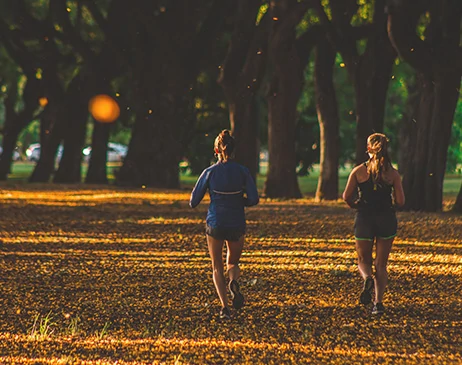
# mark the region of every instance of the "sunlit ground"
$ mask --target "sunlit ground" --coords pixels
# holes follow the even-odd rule
[[[41,185],[4,186],[0,192],[0,271],[1,288],[0,303],[0,364],[309,364],[458,364],[462,362],[461,341],[462,217],[451,214],[398,213],[401,228],[390,261],[390,285],[385,300],[387,313],[380,318],[371,317],[370,308],[357,305],[362,284],[356,269],[353,236],[353,213],[340,202],[318,204],[308,199],[296,201],[264,201],[257,207],[248,209],[248,240],[242,260],[242,287],[248,303],[240,312],[233,311],[232,322],[222,322],[217,317],[219,306],[213,286],[204,235],[206,203],[193,210],[188,207],[189,191],[128,190],[115,188]]]

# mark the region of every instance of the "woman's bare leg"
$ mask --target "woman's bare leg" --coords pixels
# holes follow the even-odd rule
[[[240,274],[239,261],[243,250],[244,242],[244,236],[242,236],[239,241],[226,241],[227,245],[227,265],[228,275],[230,280],[239,280]]]
[[[364,280],[368,277],[372,277],[372,258],[373,240],[356,240],[356,249],[358,260],[358,268],[362,277]]]
[[[388,283],[388,275],[387,268],[388,260],[394,238],[388,239],[382,239],[378,238],[376,245],[375,271],[375,303],[381,303],[383,299],[383,295],[385,290]]]
[[[223,257],[223,248],[224,240],[218,240],[208,235],[207,236],[207,240],[209,252],[210,256],[212,260],[213,280],[216,290],[222,305],[222,307],[228,307],[228,301],[226,285],[224,274]]]

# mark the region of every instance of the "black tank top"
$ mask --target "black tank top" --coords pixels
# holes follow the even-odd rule
[[[383,181],[375,182],[373,180],[372,175],[370,175],[368,180],[362,183],[358,183],[359,203],[358,210],[376,211],[380,211],[393,210],[392,195],[393,186],[388,184]]]

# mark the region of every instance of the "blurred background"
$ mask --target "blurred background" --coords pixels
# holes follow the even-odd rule
[[[129,2],[121,0],[17,0],[0,2],[0,115],[1,137],[0,180],[39,182],[108,184],[137,187],[177,188],[192,184],[203,169],[213,163],[213,141],[221,129],[231,129],[237,141],[236,160],[249,168],[264,196],[272,198],[297,198],[310,193],[318,200],[337,200],[351,167],[366,160],[366,138],[373,132],[384,132],[390,139],[390,155],[403,177],[408,210],[439,211],[446,196],[453,200],[455,211],[462,211],[462,105],[460,91],[462,68],[461,33],[462,2],[455,0],[430,1],[426,0],[321,0],[315,1],[279,0],[140,0]]]

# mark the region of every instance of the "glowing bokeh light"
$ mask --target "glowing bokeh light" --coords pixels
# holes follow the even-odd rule
[[[41,107],[45,107],[48,103],[48,99],[45,97],[40,97],[39,99],[39,103]]]
[[[94,96],[90,101],[89,104],[89,111],[95,120],[102,123],[111,123],[115,121],[119,117],[120,113],[120,108],[117,102],[111,97],[107,95],[102,94]]]

